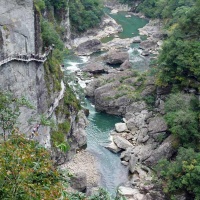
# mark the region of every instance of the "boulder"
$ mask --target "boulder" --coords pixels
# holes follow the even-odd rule
[[[118,189],[118,193],[123,196],[132,197],[136,196],[135,195],[140,193],[138,189],[134,189],[130,187],[120,186]]]
[[[147,141],[149,139],[148,130],[147,128],[143,128],[138,131],[138,136],[137,140],[139,143],[143,143]]]
[[[151,119],[149,123],[148,128],[149,132],[152,134],[160,132],[165,132],[167,129],[168,128],[166,123],[163,117],[155,117]]]
[[[127,52],[125,52],[117,50],[111,50],[113,51],[109,51],[104,58],[106,62],[106,63],[111,64],[121,64],[130,58],[129,57],[129,56]]]
[[[150,54],[151,53],[147,50],[145,50],[140,54],[143,56],[149,56]]]
[[[85,66],[83,70],[81,71],[88,72],[89,72],[93,74],[99,74],[104,73],[108,70],[100,63],[96,62],[95,63],[91,63]]]
[[[102,46],[100,41],[96,39],[91,39],[93,40],[88,40],[80,44],[79,45],[76,49],[78,55],[89,55],[95,52],[97,52],[101,50],[101,46]]]
[[[121,165],[122,164],[126,166],[128,166],[129,163],[126,161],[121,161]]]
[[[131,104],[131,105],[126,108],[126,113],[130,112],[131,113],[142,112],[140,111],[145,110],[146,106],[147,107],[145,102],[143,101],[137,101],[139,102],[135,102]]]
[[[146,160],[145,159],[145,164],[148,166],[152,166],[156,164],[157,164],[158,161],[163,158],[169,159],[173,154],[175,151],[175,150],[172,145],[174,139],[173,135],[171,135],[167,138],[166,138],[160,146],[152,152],[151,156]]]
[[[119,133],[124,132],[128,130],[126,124],[127,123],[116,123],[115,126],[115,130]]]
[[[140,36],[137,36],[133,37],[133,38],[132,42],[135,43],[141,43],[142,40],[141,40]]]
[[[81,192],[84,192],[86,190],[87,184],[86,174],[82,172],[78,172],[77,174],[76,172],[70,180],[70,185],[72,188]]]
[[[120,136],[114,136],[113,139],[114,143],[120,148],[123,149],[127,149],[129,147],[133,147],[133,145],[127,140]]]
[[[133,154],[131,154],[129,162],[129,171],[132,173],[134,173],[136,165],[138,161],[138,157],[137,157]]]
[[[97,79],[95,79],[89,83],[86,87],[85,89],[86,93],[86,96],[89,97],[93,97],[94,95],[94,93],[95,89],[99,87],[100,83],[101,82]]]
[[[111,142],[111,143],[105,146],[105,148],[106,148],[114,153],[117,153],[122,150],[119,148],[118,147],[114,142]]]
[[[133,152],[132,148],[128,147],[126,150],[121,153],[120,158],[121,159],[127,161],[129,161],[131,157],[131,155]]]
[[[147,50],[154,49],[157,44],[157,41],[153,40],[146,40],[141,42],[139,47],[144,50]]]
[[[131,68],[131,64],[129,60],[125,60],[120,66],[120,70],[125,70]]]

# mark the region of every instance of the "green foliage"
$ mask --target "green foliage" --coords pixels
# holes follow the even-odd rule
[[[179,93],[175,94],[171,94],[165,104],[165,109],[166,113],[165,118],[171,132],[179,138],[180,142],[184,145],[189,145],[198,141],[200,138],[199,132],[198,117],[197,113],[198,111],[197,107],[193,103],[195,100],[195,98],[189,95],[181,94],[182,93]]]
[[[64,97],[64,105],[68,107],[69,108],[71,107],[77,111],[81,109],[81,107],[80,103],[76,97],[76,96],[72,90],[69,86],[70,85],[66,85],[66,91]]]
[[[20,111],[20,107],[22,107],[33,108],[33,107],[30,103],[25,97],[19,98],[14,97],[14,95],[10,93],[6,93],[0,92],[0,126],[2,130],[2,133],[1,133],[4,139],[5,140],[6,140],[6,136],[8,136],[12,131],[17,122],[17,120],[21,112]]]
[[[94,27],[100,23],[102,15],[103,15],[103,8],[102,4],[100,0],[73,0],[69,1],[70,16],[70,20],[72,25],[73,30],[76,31],[82,32],[92,27]]]
[[[189,196],[196,200],[200,199],[200,175],[199,177],[200,169],[200,153],[195,152],[192,148],[187,149],[183,148],[180,148],[177,156],[175,161],[170,162],[166,160],[164,160],[160,161],[157,167],[157,173],[158,171],[163,181],[162,183],[164,190],[164,192],[170,195],[170,196],[172,200],[173,194],[175,194],[179,191],[185,191],[189,193]]]
[[[49,21],[43,19],[41,23],[41,30],[42,34],[43,44],[44,47],[48,47],[52,45],[53,44],[54,44],[56,49],[58,49],[62,51],[64,47],[64,45],[59,35],[56,31],[54,26],[51,22],[47,22]]]
[[[42,12],[45,8],[45,4],[44,0],[34,0],[34,4],[36,8],[37,11],[41,13],[41,10]]]
[[[153,94],[149,95],[148,95],[143,98],[148,106],[150,110],[151,109],[153,108],[155,104],[156,96]]]
[[[0,199],[3,200],[11,199],[14,200],[28,200],[51,199],[59,199],[61,196],[61,192],[64,188],[63,187],[62,181],[64,181],[63,177],[60,174],[53,166],[50,156],[49,152],[44,148],[38,145],[36,142],[25,139],[22,135],[14,135],[16,134],[10,136],[6,142],[1,143],[0,148],[0,161],[1,165],[0,170]]]

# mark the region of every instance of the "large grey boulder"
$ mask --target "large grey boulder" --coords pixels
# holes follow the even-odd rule
[[[79,173],[74,174],[72,178],[70,180],[70,185],[72,188],[81,192],[84,192],[86,189],[87,185],[87,181],[86,174],[82,172],[77,172]]]
[[[143,101],[139,101],[137,102],[133,102],[130,106],[129,105],[126,109],[127,114],[129,112],[133,113],[140,112],[143,110],[145,110],[146,106],[147,107],[145,102]]]
[[[100,41],[96,39],[91,39],[93,40],[87,40],[87,41],[80,44],[76,49],[78,55],[89,55],[95,52],[97,52],[101,50],[101,43]]]
[[[129,60],[125,60],[120,66],[120,70],[124,70],[129,69],[131,68],[131,64]]]
[[[112,142],[105,146],[105,148],[106,148],[114,153],[117,153],[121,151],[121,150],[112,140]]]
[[[85,68],[81,71],[88,72],[89,72],[93,74],[99,74],[104,73],[108,70],[107,69],[105,66],[104,67],[102,63],[96,62],[94,63],[90,63],[84,67]]]
[[[119,133],[124,132],[128,130],[126,124],[127,123],[116,123],[115,126],[115,130]]]
[[[146,40],[141,42],[139,47],[142,49],[147,50],[154,49],[157,44],[157,41],[155,40]]]
[[[158,161],[163,158],[169,159],[172,156],[175,151],[175,149],[174,149],[172,144],[174,139],[173,135],[170,135],[169,137],[165,139],[163,143],[156,149],[152,152],[150,157],[149,158],[145,160],[145,164],[149,166],[153,166],[153,165],[157,164]]]
[[[89,83],[86,87],[85,89],[86,93],[86,96],[89,97],[93,97],[94,95],[94,93],[95,89],[99,87],[100,83],[99,79],[95,79]]]
[[[129,162],[129,171],[132,173],[134,173],[136,165],[138,161],[138,157],[137,157],[133,154],[131,154]]]
[[[163,117],[154,117],[156,118],[152,118],[149,123],[148,128],[149,132],[152,134],[160,132],[165,132],[167,129],[168,128],[166,123]]]
[[[127,52],[119,51],[115,50],[115,51],[113,50],[111,51],[109,51],[104,58],[106,62],[106,63],[111,64],[121,64],[130,58],[129,57],[129,56]]]
[[[137,141],[140,143],[144,143],[149,139],[148,130],[147,128],[143,128],[138,131],[138,136]]]
[[[120,136],[115,136],[114,135],[113,140],[118,147],[122,149],[127,149],[129,147],[133,147],[133,145],[127,140]]]

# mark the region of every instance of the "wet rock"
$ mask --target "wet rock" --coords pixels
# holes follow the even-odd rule
[[[99,40],[95,39],[90,39],[92,40],[88,40],[80,44],[79,45],[76,50],[78,55],[89,55],[95,52],[97,52],[101,50],[101,42]]]
[[[115,136],[114,135],[113,140],[118,147],[122,149],[127,149],[129,147],[133,147],[133,145],[127,140],[120,136]]]
[[[106,63],[111,64],[123,64],[121,63],[125,62],[125,60],[128,60],[129,56],[127,52],[120,51],[116,50],[112,50],[111,52],[110,50],[104,58],[106,62]]]
[[[149,132],[152,134],[160,132],[165,132],[167,129],[167,125],[163,117],[154,117],[156,118],[152,118],[149,123],[148,128]]]
[[[126,124],[127,123],[116,123],[115,126],[115,130],[119,133],[124,132],[128,130]]]
[[[72,188],[81,192],[84,192],[86,190],[87,184],[86,174],[82,172],[78,172],[77,174],[76,172],[70,180],[70,184]]]

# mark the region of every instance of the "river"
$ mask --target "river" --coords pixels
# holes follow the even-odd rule
[[[87,135],[87,150],[93,154],[97,159],[97,166],[100,172],[101,176],[101,181],[100,185],[108,190],[111,194],[115,194],[117,186],[118,186],[124,182],[127,181],[128,173],[127,167],[123,166],[120,161],[119,155],[111,153],[111,152],[102,146],[109,142],[109,134],[114,128],[114,124],[122,121],[121,117],[109,115],[105,113],[97,112],[94,107],[89,100],[85,99],[82,96],[82,101],[85,107],[89,109],[90,113],[89,118],[88,116],[89,124],[86,129]],[[65,69],[65,74],[70,78],[69,83],[79,95],[83,93],[83,91],[80,86],[84,87],[85,83],[79,80],[79,82],[75,81],[76,77],[75,78],[74,72],[82,68],[89,62],[91,57],[77,56],[73,54],[68,55],[64,61]],[[125,18],[126,12],[119,12],[116,14],[108,14],[112,17],[120,24],[122,25],[124,31],[118,35],[121,38],[127,38],[139,35],[138,28],[142,27],[147,24],[147,20],[143,19],[133,16],[129,18]],[[129,54],[130,60],[134,63],[132,68],[139,70],[142,62],[145,67],[144,60],[140,55],[140,52],[136,43],[128,50]],[[103,39],[103,42],[109,41],[113,37]],[[105,13],[110,13],[109,9],[105,9]],[[141,70],[144,71],[143,67]]]

